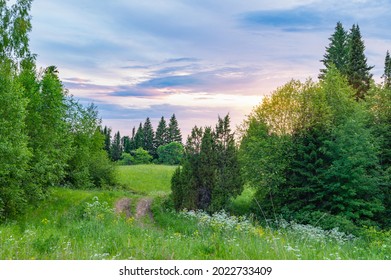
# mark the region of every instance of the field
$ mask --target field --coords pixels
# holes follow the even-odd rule
[[[118,179],[123,187],[113,190],[75,190],[60,188],[51,188],[51,196],[37,208],[31,209],[28,214],[18,220],[0,225],[0,259],[157,259],[381,259],[391,259],[391,233],[367,229],[362,237],[351,236],[337,231],[324,231],[318,228],[292,223],[282,222],[276,227],[261,226],[250,217],[231,216],[224,212],[210,216],[202,212],[185,211],[178,213],[173,211],[167,198],[170,191],[170,179],[175,167],[151,165],[118,167]],[[136,218],[135,215],[118,214],[114,210],[116,202],[125,197],[131,200],[131,213],[136,213],[138,201],[145,198],[153,198],[151,209],[152,218],[147,215]],[[245,212],[253,191],[249,189],[234,202],[239,212]]]

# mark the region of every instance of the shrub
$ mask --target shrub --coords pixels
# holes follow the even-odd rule
[[[164,164],[174,165],[179,164],[182,159],[184,150],[182,144],[181,144],[177,142],[171,142],[171,143],[164,145],[158,147],[157,152],[158,153],[159,161],[160,162]]]
[[[145,150],[143,148],[139,148],[131,152],[134,158],[134,164],[149,164],[151,161],[153,157]]]

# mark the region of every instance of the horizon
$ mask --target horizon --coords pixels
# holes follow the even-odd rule
[[[215,126],[218,115],[223,117],[229,112],[231,119],[231,126],[234,130],[264,97],[292,79],[305,80],[309,78],[316,80],[322,65],[321,60],[337,22],[341,21],[345,29],[349,30],[353,24],[359,24],[369,65],[376,65],[372,72],[378,83],[383,72],[386,51],[391,49],[391,36],[388,31],[391,21],[388,15],[391,10],[390,1],[352,1],[348,2],[307,0],[269,2],[265,1],[203,1],[189,2],[177,0],[150,3],[120,0],[103,3],[89,0],[79,1],[52,1],[34,0],[32,6],[32,28],[30,45],[32,52],[37,54],[37,67],[57,66],[65,88],[82,104],[94,103],[97,107],[104,126],[111,127],[113,132],[120,131],[122,136],[131,135],[131,130],[149,117],[155,130],[162,115],[167,121],[172,114],[176,115],[184,141],[193,126]]]

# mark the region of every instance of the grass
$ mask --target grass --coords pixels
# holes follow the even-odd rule
[[[162,193],[170,193],[171,179],[172,175],[176,168],[176,166],[158,165],[133,165],[131,166],[119,166],[117,170],[117,177],[120,184],[126,186],[127,189],[131,189],[140,193],[153,196]]]
[[[263,227],[248,218],[232,217],[223,212],[210,216],[202,212],[185,212],[177,213],[173,211],[167,199],[169,191],[169,174],[173,172],[174,167],[148,165],[140,166],[120,167],[119,171],[124,190],[73,190],[61,188],[52,188],[50,199],[42,202],[38,208],[33,208],[23,217],[16,221],[10,221],[0,226],[0,259],[178,259],[391,259],[391,231],[383,232],[366,228],[364,236],[352,238],[337,231],[324,231],[318,228],[290,223],[282,223],[274,229]],[[113,208],[115,201],[123,197],[129,197],[134,201],[146,195],[155,197],[152,209],[154,216],[154,222],[141,221],[115,214]],[[254,190],[247,189],[244,194],[233,201],[233,206],[238,212],[245,211]]]

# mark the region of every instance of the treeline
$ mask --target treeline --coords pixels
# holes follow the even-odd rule
[[[326,68],[320,70],[319,83],[311,80],[304,82],[293,80],[263,99],[262,103],[255,108],[243,125],[238,149],[229,127],[229,117],[219,120],[215,129],[194,127],[186,142],[184,159],[172,178],[172,201],[176,209],[201,209],[212,212],[222,209],[229,210],[229,201],[242,192],[244,183],[256,190],[252,210],[262,221],[285,219],[314,225],[329,229],[337,227],[342,230],[352,232],[364,226],[386,228],[391,227],[391,126],[391,62],[389,52],[386,52],[383,81],[379,86],[374,82],[364,53],[365,47],[358,25],[354,25],[348,33],[339,21],[322,61]]]
[[[240,194],[243,189],[243,179],[241,175],[239,162],[237,145],[235,143],[235,139],[230,127],[230,120],[229,115],[223,118],[218,117],[218,122],[215,128],[207,127],[204,128],[195,126],[188,137],[185,147],[185,153],[180,167],[177,168],[172,178],[172,197],[175,209],[179,210],[184,209],[200,209],[212,212],[227,208],[231,198]]]
[[[255,197],[253,210],[263,219],[274,219],[278,217],[330,228],[338,227],[347,231],[352,231],[361,226],[374,226],[387,228],[391,226],[391,94],[391,64],[389,52],[386,53],[383,82],[376,86],[369,71],[374,67],[368,65],[364,52],[365,48],[358,25],[353,25],[351,32],[346,32],[341,23],[338,23],[322,61],[325,67],[321,72],[319,82],[307,81],[303,83],[293,80],[277,90],[269,97],[265,97],[260,105],[255,108],[245,123],[240,148],[240,157],[243,172],[248,184],[257,190]]]
[[[31,18],[29,14],[32,0],[20,0],[11,7],[7,6],[6,1],[0,0],[0,156],[0,220],[15,216],[24,211],[29,204],[36,203],[46,197],[49,186],[67,186],[80,188],[99,187],[112,183],[114,179],[112,165],[103,149],[104,137],[100,130],[100,123],[95,106],[83,107],[68,94],[58,76],[58,71],[56,67],[52,66],[42,70],[36,70],[35,55],[30,52],[28,34],[31,29]]]
[[[112,138],[111,133],[111,129],[105,126],[102,131],[102,132],[105,137],[105,150],[112,161],[115,161],[125,165],[147,163],[151,162],[169,164],[179,164],[182,158],[183,153],[182,136],[175,114],[173,114],[170,119],[168,126],[164,117],[162,115],[155,133],[149,117],[147,117],[144,123],[140,123],[137,132],[135,127],[133,127],[131,136],[125,136],[121,138],[120,131],[116,132]]]

